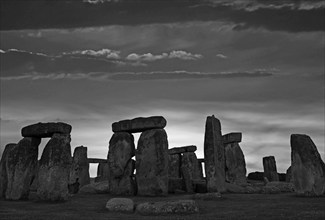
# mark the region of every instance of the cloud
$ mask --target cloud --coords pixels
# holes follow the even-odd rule
[[[111,1],[95,0],[86,2],[62,0],[63,1],[46,1],[46,5],[41,1],[20,1],[19,4],[15,1],[4,1],[0,10],[1,17],[0,26],[2,30],[19,29],[62,28],[113,25],[136,25],[160,23],[172,23],[202,21],[224,21],[231,22],[238,25],[243,24],[248,28],[264,28],[270,30],[276,30],[292,32],[311,31],[324,31],[324,14],[325,2],[318,0],[313,1],[305,0],[296,1],[292,0],[277,1],[275,0],[268,1],[262,0],[243,0],[227,1],[223,0],[179,1],[159,1],[159,5],[156,1],[137,0],[139,1]],[[74,18],[78,15],[78,19]]]
[[[217,54],[216,57],[223,59],[227,59],[228,57],[222,54]]]
[[[134,61],[146,61],[150,62],[158,60],[167,59],[172,59],[191,60],[197,60],[202,58],[204,57],[200,54],[194,54],[184,51],[179,50],[175,50],[168,53],[163,53],[159,55],[154,55],[151,53],[142,54],[142,55],[134,53],[129,54],[126,58],[127,60]]]
[[[96,50],[98,51],[92,50],[79,50],[68,52],[63,52],[62,54],[66,56],[67,55],[84,55],[92,57],[101,57],[109,59],[120,59],[120,51],[113,50],[107,49],[102,49],[100,50]]]

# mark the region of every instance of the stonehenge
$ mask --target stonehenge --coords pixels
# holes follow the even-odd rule
[[[249,173],[246,178],[246,164],[244,154],[239,144],[242,140],[242,133],[238,132],[222,134],[220,121],[213,115],[206,118],[203,150],[205,158],[198,158],[196,154],[197,146],[191,145],[169,148],[168,139],[165,128],[167,121],[163,116],[156,116],[119,121],[112,124],[113,134],[109,141],[107,159],[88,158],[88,148],[83,146],[77,146],[71,156],[71,125],[60,122],[39,123],[26,126],[21,129],[22,139],[17,143],[7,144],[2,154],[0,165],[0,198],[8,200],[27,200],[31,192],[35,193],[38,200],[43,201],[67,201],[71,194],[82,193],[106,193],[119,196],[165,196],[169,193],[223,193],[227,192],[238,193],[269,193],[290,192],[294,189],[295,193],[300,196],[325,196],[325,166],[315,145],[309,136],[300,134],[292,134],[290,139],[291,151],[291,165],[287,170],[286,174],[278,173],[274,156],[263,157],[263,172]],[[89,173],[89,163],[98,163],[97,176],[92,182]],[[38,161],[39,146],[42,138],[50,138],[45,147]],[[136,145],[133,134],[140,132],[140,136]],[[259,181],[255,185],[253,181]]]

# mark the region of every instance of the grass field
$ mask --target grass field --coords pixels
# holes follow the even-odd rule
[[[41,203],[34,200],[26,201],[0,201],[0,220],[13,219],[24,219],[28,220],[45,219],[55,219],[59,220],[72,219],[80,220],[85,219],[94,219],[98,220],[103,219],[107,220],[112,219],[170,219],[241,219],[325,219],[325,197],[317,198],[309,198],[297,197],[293,194],[223,194],[223,198],[215,201],[197,200],[198,205],[200,210],[198,214],[186,215],[148,216],[143,216],[136,213],[131,214],[115,213],[108,212],[105,208],[105,204],[112,196],[105,194],[76,195],[68,201],[64,203]],[[167,197],[160,197],[156,198],[144,197],[133,197],[133,202],[138,203],[148,201],[176,200],[181,199],[191,199],[191,195],[170,195]]]

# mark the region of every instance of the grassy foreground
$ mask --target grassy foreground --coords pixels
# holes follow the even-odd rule
[[[13,219],[24,219],[28,220],[45,219],[50,219],[65,220],[76,219],[80,220],[85,219],[104,220],[113,219],[149,219],[222,219],[320,219],[325,220],[325,197],[317,198],[309,198],[297,197],[293,194],[223,194],[223,199],[212,201],[200,200],[196,200],[199,206],[200,211],[198,214],[186,215],[150,216],[142,216],[136,213],[131,214],[113,213],[108,212],[105,208],[106,203],[112,196],[105,194],[74,195],[68,202],[62,203],[42,203],[34,201],[0,201],[0,220]],[[170,195],[166,197],[153,198],[147,197],[134,197],[132,198],[135,203],[150,201],[175,200],[184,199],[191,199],[191,195]]]

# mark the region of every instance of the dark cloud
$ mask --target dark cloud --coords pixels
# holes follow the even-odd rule
[[[293,32],[304,31],[323,31],[325,22],[324,19],[324,4],[320,1],[267,1],[257,0],[237,1],[211,0],[207,1],[181,0],[176,1],[166,0],[155,0],[149,1],[141,0],[109,1],[97,1],[102,4],[91,4],[86,1],[70,1],[66,0],[58,1],[46,0],[36,1],[14,0],[3,0],[1,3],[1,30],[18,29],[59,28],[66,28],[109,25],[115,24],[126,25],[133,25],[157,23],[168,23],[190,21],[210,21],[217,20],[233,22],[238,24],[237,30],[245,28],[265,28],[271,30],[280,30]]]

